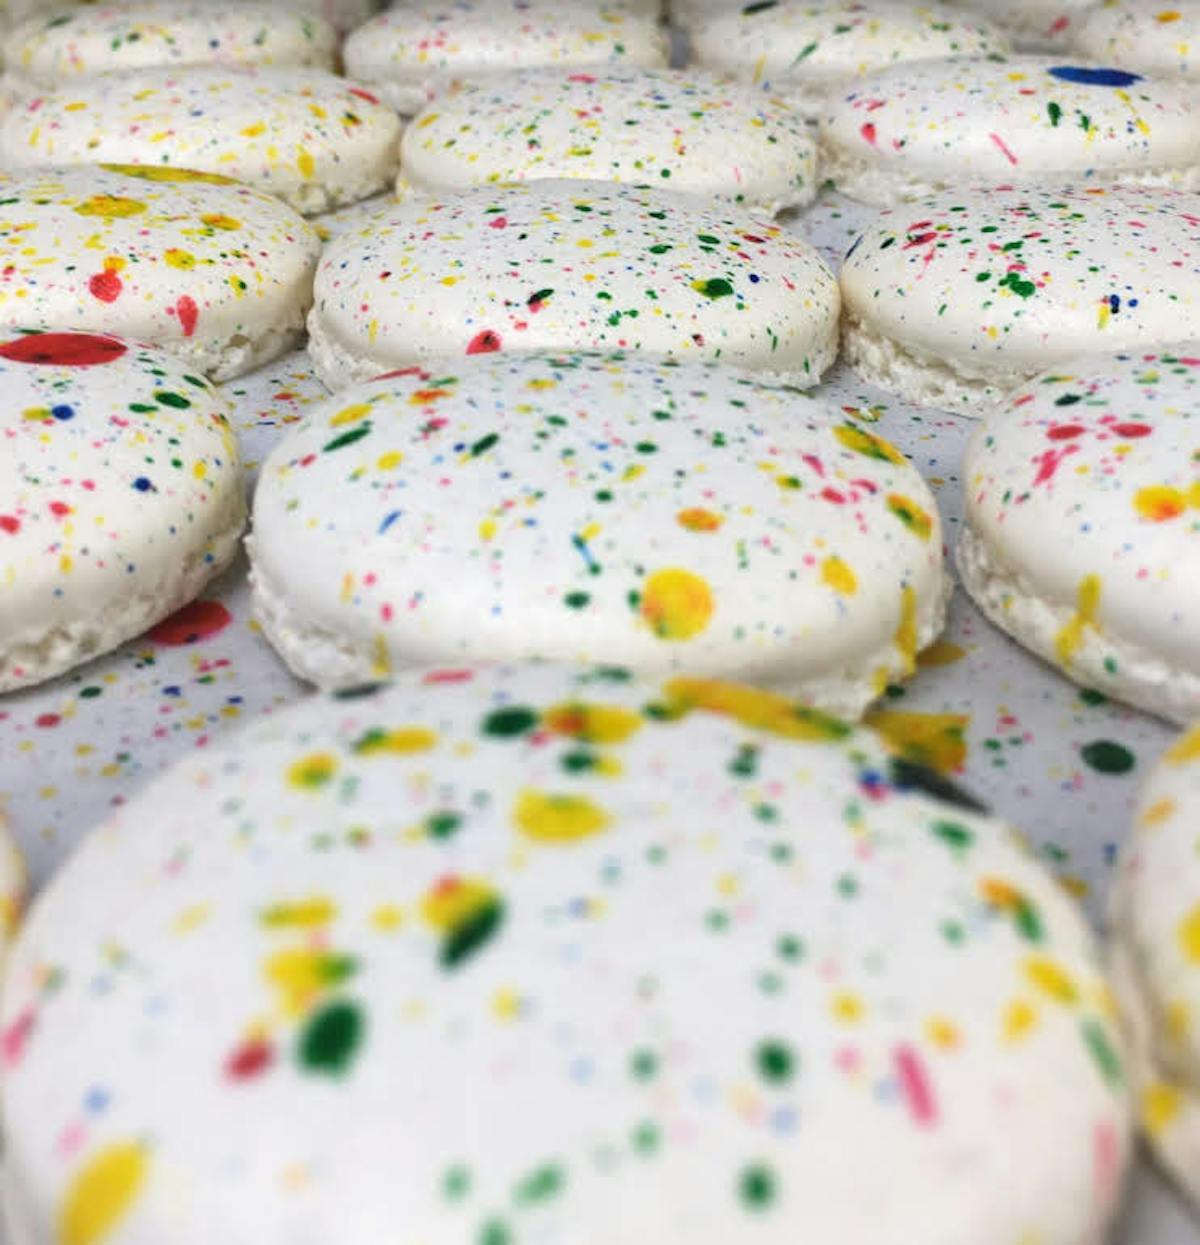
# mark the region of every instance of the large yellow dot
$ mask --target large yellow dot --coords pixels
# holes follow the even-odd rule
[[[118,1143],[106,1147],[93,1156],[76,1175],[69,1185],[60,1208],[57,1239],[61,1245],[97,1245],[106,1238],[128,1212],[144,1184],[148,1162],[144,1148],[132,1143]]]
[[[710,587],[705,580],[688,571],[676,568],[668,568],[652,574],[646,581],[640,604],[640,615],[650,626],[657,637],[664,640],[688,640],[703,632],[709,624],[715,611],[715,604]]]
[[[527,837],[541,843],[560,844],[587,838],[604,831],[610,823],[609,815],[587,797],[567,794],[544,793],[527,788],[519,796],[514,814],[515,825]]]

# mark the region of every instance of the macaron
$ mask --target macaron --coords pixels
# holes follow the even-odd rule
[[[0,341],[0,384],[6,399],[0,415],[0,605],[0,692],[43,682],[121,645],[191,600],[235,556],[245,518],[241,464],[228,403],[207,380],[164,351],[111,336],[76,331],[5,333]]]
[[[35,902],[12,952],[3,998],[5,1207],[17,1239],[83,1242],[345,1241],[415,1240],[658,1241],[922,1241],[1062,1245],[1104,1239],[1131,1154],[1122,1045],[1095,943],[1075,903],[1006,827],[942,780],[895,758],[875,737],[763,691],[707,679],[639,680],[613,668],[454,668],[417,672],[354,698],[310,698],[200,751],[135,795],[92,833]]]
[[[617,4],[603,5],[585,0],[566,5],[550,0],[417,0],[390,8],[355,31],[345,42],[344,53],[347,74],[371,87],[403,115],[414,115],[431,100],[472,83],[524,68],[666,67],[668,58],[666,42],[658,27],[657,14]]]
[[[224,67],[164,68],[160,67],[85,79],[32,95],[0,120],[0,162],[12,169],[114,163],[190,169],[231,177],[278,197],[304,214],[314,214],[369,197],[392,183],[397,169],[401,124],[397,116],[371,93],[325,71],[298,68],[230,69]]]
[[[1065,65],[1051,57],[1022,56],[1003,60],[972,58],[895,66],[866,75],[847,93],[829,102],[819,120],[823,172],[844,195],[879,206],[947,190],[996,185],[1045,187],[1135,185],[1200,188],[1200,112],[1193,89],[1185,83],[1148,78],[1128,70],[1095,65]]]
[[[652,674],[680,673],[749,679],[850,718],[915,670],[915,657],[942,629],[947,591],[937,506],[919,473],[895,447],[815,399],[726,366],[664,363],[622,356],[519,354],[413,368],[342,392],[279,443],[265,464],[256,493],[252,564],[256,614],[268,638],[295,673],[324,687],[346,687],[416,665],[544,658],[621,665]]]
[[[312,276],[320,246],[318,236],[294,211],[276,199],[219,176],[166,167],[110,166],[0,174],[0,327],[108,332],[167,347],[194,370],[220,380],[241,374],[279,355],[298,341],[312,296]]]
[[[332,389],[425,360],[507,351],[624,350],[682,359],[719,360],[813,386],[837,356],[838,283],[815,248],[758,213],[653,190],[602,183],[560,180],[483,188],[395,205],[328,244],[318,268],[308,347],[319,377]]]
[[[829,96],[848,91],[862,74],[893,65],[963,56],[1004,54],[1010,50],[1008,39],[993,22],[962,8],[938,3],[917,4],[899,0],[762,0],[694,15],[686,24],[696,64],[749,81],[769,93],[780,97],[815,120]]]
[[[975,431],[964,461],[966,520],[957,552],[962,582],[986,616],[1024,645],[1084,686],[1183,724],[1200,717],[1200,657],[1194,644],[1200,621],[1200,485],[1194,449],[1200,422],[1200,342],[1164,350],[1145,350],[1072,359],[1019,388]]]
[[[1083,55],[1152,75],[1190,79],[1200,78],[1200,3],[1195,0],[1180,0],[1165,5],[1106,3],[1088,12],[1073,34],[1072,45]]]
[[[1152,350],[1200,331],[1200,196],[1179,190],[1009,188],[945,193],[882,212],[852,245],[841,270],[844,351],[863,379],[920,403],[975,416],[1011,389],[1082,354],[1126,350]]]
[[[638,184],[668,184],[671,191],[727,200],[773,213],[809,204],[817,191],[816,152],[802,115],[750,88],[703,74],[601,67],[586,72],[571,68],[526,70],[498,76],[429,105],[408,127],[402,143],[398,193],[441,193],[489,184],[552,178],[575,178]]]

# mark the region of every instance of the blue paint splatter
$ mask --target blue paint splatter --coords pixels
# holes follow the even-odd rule
[[[382,534],[388,530],[401,516],[403,512],[400,510],[394,510],[386,515],[380,524],[378,530],[378,534]]]
[[[60,404],[51,408],[51,414],[54,419],[58,421],[69,421],[75,416],[74,408],[66,404]]]
[[[1063,81],[1084,85],[1100,86],[1117,88],[1126,87],[1143,80],[1142,75],[1111,68],[1097,68],[1077,66],[1057,66],[1049,69],[1050,75]]]
[[[134,489],[140,492],[148,492],[153,490],[153,485],[151,480],[143,476],[139,476],[133,482]]]

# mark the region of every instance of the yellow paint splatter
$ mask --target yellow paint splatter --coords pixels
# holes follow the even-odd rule
[[[843,446],[852,451],[880,461],[885,461],[898,465],[906,465],[908,460],[902,453],[885,440],[865,430],[849,424],[843,424],[833,429],[833,435]]]
[[[835,1020],[843,1024],[855,1024],[862,1020],[865,1010],[863,1003],[857,995],[847,991],[840,991],[834,994],[830,1002],[830,1010]]]
[[[104,194],[96,194],[75,207],[75,213],[87,217],[97,217],[110,219],[125,218],[140,214],[146,210],[145,203],[135,199]]]
[[[354,743],[353,750],[356,755],[369,757],[379,755],[408,755],[431,750],[437,745],[439,737],[435,731],[421,726],[405,726],[389,729],[376,729],[368,731]]]
[[[314,176],[316,167],[314,158],[310,152],[305,149],[301,148],[298,153],[296,162],[296,166],[302,177],[306,179],[310,179]]]
[[[724,521],[722,516],[710,510],[698,507],[685,509],[678,512],[676,519],[680,526],[689,531],[701,533],[711,533],[719,530]]]
[[[933,529],[933,521],[931,515],[910,498],[899,494],[890,494],[886,500],[888,511],[923,542],[929,542]]]
[[[660,640],[683,641],[696,637],[707,628],[715,611],[715,604],[710,587],[705,580],[687,570],[668,568],[654,573],[646,580],[638,612]]]
[[[1200,964],[1200,904],[1196,904],[1180,922],[1177,931],[1178,942],[1182,953],[1189,962],[1195,964]]]
[[[641,715],[619,706],[574,702],[556,705],[544,712],[542,720],[544,727],[556,735],[566,736],[592,744],[612,744],[624,742],[642,728],[643,722]]]
[[[1147,1133],[1152,1137],[1159,1137],[1177,1117],[1182,1107],[1183,1097],[1179,1090],[1173,1086],[1163,1082],[1153,1082],[1144,1089],[1141,1100],[1141,1118]]]
[[[296,928],[309,929],[324,926],[337,917],[337,906],[326,896],[313,896],[297,901],[286,901],[273,905],[262,912],[260,920],[267,928]]]
[[[1165,760],[1172,765],[1184,765],[1200,759],[1200,725],[1195,725],[1177,739],[1165,755]]]
[[[369,403],[357,403],[344,408],[332,417],[329,422],[329,427],[341,427],[357,423],[370,415],[372,408]]]
[[[1101,581],[1098,575],[1092,574],[1084,577],[1078,588],[1076,613],[1060,630],[1055,639],[1055,648],[1059,661],[1068,667],[1083,645],[1086,629],[1096,627],[1096,619],[1101,597]]]
[[[106,170],[159,183],[199,183],[223,185],[234,185],[234,179],[222,175],[191,169],[161,166],[111,163],[107,163],[100,166]]]
[[[962,768],[967,758],[966,730],[970,722],[969,715],[908,712],[880,709],[867,714],[866,723],[882,733],[905,759],[943,773],[951,773]]]
[[[334,754],[327,752],[317,752],[302,758],[291,765],[287,771],[287,782],[291,787],[314,790],[322,787],[332,780],[338,768],[338,761]]]
[[[1177,804],[1174,799],[1167,797],[1154,802],[1139,817],[1139,824],[1144,827],[1152,827],[1160,825],[1171,818],[1177,812]]]
[[[1005,1042],[1014,1043],[1022,1040],[1032,1032],[1037,1023],[1037,1013],[1034,1007],[1025,1000],[1018,999],[1010,1002],[1004,1011],[1002,1022],[1002,1034]]]
[[[133,1143],[116,1143],[96,1153],[72,1179],[60,1207],[57,1233],[59,1245],[96,1245],[107,1237],[127,1214],[144,1186],[148,1165],[148,1158],[143,1148]]]
[[[480,911],[496,902],[498,897],[496,890],[483,880],[465,876],[456,876],[441,880],[424,895],[420,907],[420,914],[423,921],[438,933],[445,933],[458,929],[478,915]]]
[[[588,797],[568,794],[543,793],[532,789],[526,789],[519,795],[513,816],[516,826],[525,836],[537,842],[550,844],[574,842],[601,833],[610,825],[611,817]]]
[[[1164,485],[1142,487],[1134,494],[1134,507],[1141,517],[1151,522],[1165,522],[1176,518],[1187,509],[1187,496],[1179,489]]]
[[[918,642],[916,593],[910,585],[901,590],[901,615],[894,638],[894,642],[901,659],[903,673],[908,676],[915,672]]]
[[[954,664],[964,658],[967,654],[967,650],[960,646],[944,639],[939,639],[920,651],[917,656],[917,666],[923,669],[943,667]]]
[[[708,712],[733,719],[743,725],[784,738],[827,742],[846,738],[853,729],[838,719],[780,695],[750,686],[727,681],[680,676],[667,682],[664,689],[669,715],[680,716],[695,711]]]
[[[1079,1002],[1079,990],[1071,976],[1053,960],[1044,956],[1030,956],[1025,963],[1025,973],[1029,981],[1039,989],[1057,1002],[1066,1005],[1071,1005]]]
[[[852,596],[857,592],[857,579],[851,567],[840,558],[836,556],[829,556],[822,562],[821,573],[822,582],[841,595]]]
[[[280,1007],[285,1016],[293,1020],[308,1011],[319,994],[342,981],[353,971],[353,961],[348,957],[317,948],[302,947],[285,949],[272,954],[263,965],[263,975],[278,994]]]

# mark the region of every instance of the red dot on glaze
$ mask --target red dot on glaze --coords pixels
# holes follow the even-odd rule
[[[189,295],[183,295],[177,300],[176,311],[185,337],[190,337],[194,335],[199,313],[197,305]]]
[[[467,346],[466,353],[470,355],[496,352],[501,350],[501,337],[492,330],[483,330],[472,338]]]
[[[232,622],[232,616],[223,604],[215,601],[193,601],[148,631],[148,637],[153,643],[169,647],[185,646],[216,635]]]
[[[1148,425],[1136,423],[1121,423],[1112,425],[1112,431],[1119,436],[1128,439],[1137,439],[1151,435],[1152,428]]]
[[[865,122],[860,128],[861,137],[869,144],[875,145],[877,140],[877,133],[875,125],[869,122]]]
[[[450,669],[430,671],[423,678],[422,682],[427,685],[459,684],[470,682],[474,676],[473,671],[465,669],[458,670]]]
[[[123,283],[116,272],[106,270],[89,278],[88,287],[92,295],[99,300],[106,303],[113,303],[120,295],[123,288]]]
[[[121,342],[109,337],[85,333],[67,332],[48,332],[28,335],[0,344],[0,357],[10,361],[36,365],[89,366],[107,364],[123,356],[128,348]]]
[[[355,87],[350,87],[349,93],[372,104],[378,105],[380,101],[377,96],[361,88]]]
[[[7,515],[0,515],[0,531],[12,535],[17,534],[20,530],[21,526],[20,522],[16,517]]]
[[[1082,434],[1085,430],[1082,425],[1074,424],[1052,427],[1047,432],[1047,438],[1053,441],[1069,440]]]
[[[44,729],[50,729],[56,727],[61,721],[61,716],[53,713],[46,713],[38,716],[35,720],[35,726]]]
[[[225,1064],[225,1073],[229,1079],[237,1081],[250,1080],[260,1075],[268,1069],[275,1060],[275,1052],[270,1043],[261,1039],[251,1039],[231,1053]]]

